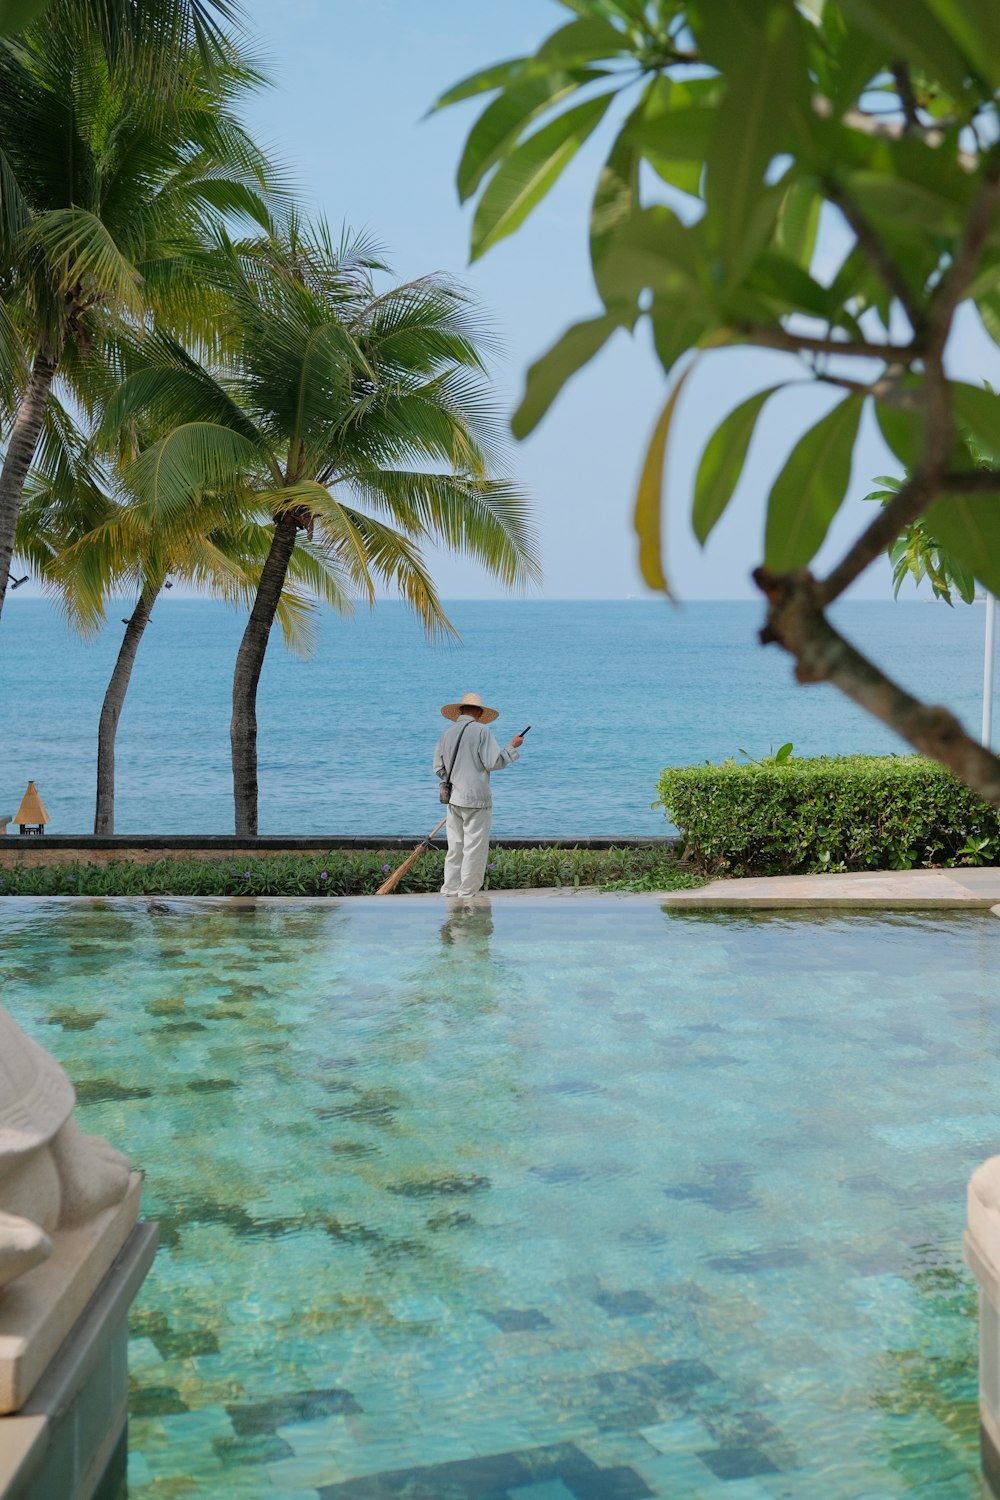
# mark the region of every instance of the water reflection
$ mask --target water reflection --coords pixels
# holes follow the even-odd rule
[[[490,960],[490,940],[494,931],[491,901],[486,897],[478,897],[471,900],[449,900],[447,917],[440,930],[440,940],[445,947],[457,950],[460,955],[479,961]]]

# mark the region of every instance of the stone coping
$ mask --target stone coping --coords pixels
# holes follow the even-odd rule
[[[15,1412],[22,1408],[58,1347],[62,1344],[133,1230],[138,1214],[142,1181],[139,1174],[133,1172],[125,1198],[76,1229],[55,1231],[52,1256],[6,1286],[0,1303],[0,1415]]]
[[[661,899],[671,907],[738,909],[823,908],[900,910],[927,909],[991,909],[1000,903],[1000,868],[992,867],[960,868],[764,877],[712,881],[697,889],[665,893]]]
[[[912,871],[820,876],[773,877],[713,882],[697,890],[658,892],[602,891],[598,886],[525,888],[485,892],[474,898],[446,898],[434,892],[376,895],[294,896],[224,896],[166,895],[153,897],[138,895],[116,896],[29,895],[0,898],[23,905],[67,904],[95,908],[116,906],[160,912],[204,907],[311,906],[396,902],[434,904],[444,910],[499,904],[639,903],[682,914],[685,908],[739,911],[822,910],[877,914],[881,911],[979,910],[1000,916],[1000,868],[953,871]]]

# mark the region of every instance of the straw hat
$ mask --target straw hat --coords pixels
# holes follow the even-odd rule
[[[442,715],[452,721],[456,720],[465,708],[481,708],[480,722],[491,723],[499,717],[499,712],[492,708],[485,707],[480,696],[475,693],[466,693],[458,703],[450,703],[442,706],[441,711]]]

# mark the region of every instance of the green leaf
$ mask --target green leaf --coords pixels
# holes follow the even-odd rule
[[[631,127],[631,132],[644,155],[659,173],[663,164],[678,162],[702,164],[706,155],[715,122],[716,110],[708,105],[694,105],[686,108],[674,108],[653,118],[638,122]]]
[[[531,59],[526,57],[518,57],[476,72],[468,76],[443,94],[439,96],[431,108],[431,113],[479,94],[513,86],[521,82],[529,75]]]
[[[533,431],[567,381],[585,364],[597,354],[620,323],[619,319],[609,314],[578,323],[569,328],[549,351],[531,366],[528,372],[524,396],[512,420],[512,431],[517,439],[523,439]]]
[[[958,228],[961,212],[953,197],[944,195],[921,183],[905,180],[888,172],[860,171],[849,174],[849,192],[866,217],[874,223],[891,229],[897,238],[900,230],[924,237],[932,230],[938,233],[953,232]]]
[[[729,75],[726,91],[718,110],[706,158],[706,198],[718,248],[732,274],[746,256],[760,201],[765,191],[764,174],[770,162],[786,142],[797,94],[805,74],[801,20],[792,8],[770,8],[766,18],[767,28],[753,49]]]
[[[773,486],[769,497],[765,541],[765,559],[767,567],[780,574],[807,566],[823,542],[831,522],[844,498],[850,478],[853,451],[864,399],[853,394],[842,401],[799,440]]]
[[[1000,31],[995,0],[927,0],[928,6],[962,50],[966,58],[978,69],[986,71],[990,82],[995,88],[1000,81]]]
[[[781,315],[795,311],[803,312],[827,321],[831,320],[830,290],[811,277],[800,264],[773,251],[766,250],[759,255],[743,284],[753,292],[762,294],[775,304]]]
[[[904,6],[897,0],[841,0],[843,11],[863,30],[883,45],[886,66],[896,59],[908,61],[930,80],[939,80],[953,97],[958,98],[963,94],[968,70],[959,48],[924,0],[907,0]]]
[[[806,270],[811,263],[817,237],[823,198],[809,183],[798,182],[791,185],[783,198],[776,225],[774,249]]]
[[[992,465],[1000,466],[1000,397],[983,387],[959,382],[951,382],[951,389],[954,413],[958,423],[970,430],[977,445]]]
[[[996,496],[944,496],[929,507],[924,518],[928,532],[941,547],[946,548],[992,593],[1000,595],[1000,490]]]
[[[634,528],[639,540],[639,565],[641,574],[648,587],[672,596],[663,568],[662,493],[667,439],[678,399],[695,362],[690,365],[680,376],[667,399],[656,425],[644,461],[636,498],[634,514]]]
[[[713,320],[711,312],[698,300],[693,301],[675,293],[659,293],[654,296],[650,316],[653,327],[655,350],[665,373],[670,376],[678,359],[694,348],[714,342],[728,342],[728,335],[719,335],[715,340],[710,337]]]
[[[701,223],[685,225],[673,211],[664,205],[656,204],[635,212],[613,237],[604,255],[603,278],[618,299],[632,303],[644,288],[677,292],[686,299],[701,300],[700,286],[707,267],[707,255]]]
[[[572,65],[583,61],[614,58],[629,47],[627,37],[607,20],[595,16],[570,22],[552,34],[537,51],[536,60],[549,66],[562,63]]]
[[[880,42],[847,23],[838,11],[837,14],[843,27],[833,71],[833,102],[838,116],[857,102],[866,85],[886,66],[884,48]]]
[[[986,291],[976,297],[976,306],[986,332],[995,343],[1000,344],[1000,289]]]
[[[628,134],[629,127],[627,123],[616,139],[600,173],[591,211],[590,228],[590,246],[591,264],[596,286],[606,306],[616,301],[616,287],[603,276],[604,258],[616,232],[629,220],[638,201],[639,187],[639,154]],[[626,302],[623,306],[637,306]]]
[[[920,383],[917,377],[907,377],[898,396],[907,404],[900,404],[885,400],[876,400],[875,407],[876,418],[884,441],[907,473],[915,468],[919,460],[924,441],[925,421],[922,410],[917,405]]]
[[[563,114],[516,147],[501,163],[482,195],[475,216],[472,231],[472,260],[477,259],[489,248],[517,229],[553,185],[569,162],[603,117],[613,97],[610,93],[579,105]]]
[[[766,401],[779,387],[773,385],[740,404],[724,419],[707,443],[697,472],[692,511],[692,523],[695,534],[703,546],[736,489],[759,414]]]
[[[501,158],[527,125],[548,107],[553,106],[582,84],[600,75],[579,70],[574,73],[560,72],[531,77],[503,92],[489,104],[470,131],[457,173],[457,185],[461,202],[465,202],[475,191],[486,174]]]

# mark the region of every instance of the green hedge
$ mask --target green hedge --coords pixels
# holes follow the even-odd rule
[[[0,895],[169,896],[241,896],[245,895],[332,896],[372,894],[405,858],[408,851],[334,851],[318,856],[278,856],[255,858],[161,859],[148,864],[120,861],[101,866],[83,863],[0,870]],[[608,850],[562,849],[491,850],[486,890],[522,889],[600,884],[617,888],[666,890],[701,883],[688,872],[681,870],[669,849],[622,848]],[[438,891],[442,882],[444,853],[434,848],[423,855],[396,888],[401,894]]]
[[[736,876],[1000,863],[1000,823],[997,812],[937,763],[918,756],[849,757],[734,763],[665,769],[658,785],[660,802],[686,842],[686,855],[703,871]]]

